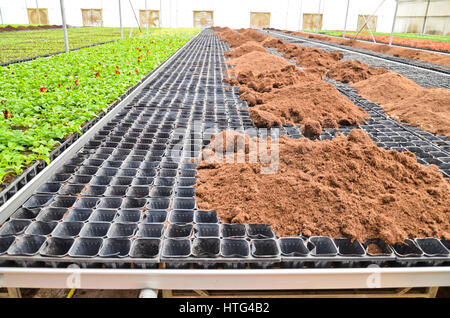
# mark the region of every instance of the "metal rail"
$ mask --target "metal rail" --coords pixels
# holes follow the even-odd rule
[[[306,39],[300,36],[292,36],[278,31],[266,30],[267,33],[271,33],[279,37],[284,37],[299,41],[308,42],[318,45],[329,47],[335,49],[365,56],[369,56],[372,58],[384,61],[389,61],[389,62],[404,66],[407,66],[429,72],[450,77],[450,74],[446,72],[432,69],[411,64],[400,62],[392,59],[379,57],[374,54],[368,53],[370,52],[365,53],[358,51],[350,49],[344,48],[335,45],[322,43],[317,40]]]
[[[184,48],[196,38],[201,33],[198,33],[193,37],[164,62],[148,77],[140,84],[127,96],[120,102],[92,127],[82,135],[68,148],[45,168],[6,202],[0,207],[0,225],[4,222],[36,191],[38,187],[49,179],[53,174],[57,170],[63,166],[67,160],[75,154],[103,127],[140,92],[142,88],[162,71],[166,65],[182,52]]]
[[[319,269],[252,269],[234,270],[210,269],[206,270],[190,269],[183,270],[169,269],[76,269],[70,268],[60,269],[38,268],[0,268],[0,287],[35,288],[72,288],[95,289],[144,289],[199,290],[281,290],[304,289],[340,289],[373,288],[420,287],[450,286],[450,267],[363,268]]]

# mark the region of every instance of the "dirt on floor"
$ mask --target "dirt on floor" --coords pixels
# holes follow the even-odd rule
[[[414,82],[396,73],[390,72],[384,74],[378,75],[354,84],[353,85],[361,96],[367,99],[377,103],[383,108],[388,115],[399,121],[403,121],[420,128],[438,135],[444,135],[450,138],[450,91],[445,89],[435,88],[424,88],[418,85]]]
[[[320,40],[335,43],[342,45],[353,47],[361,48],[384,53],[399,57],[418,60],[424,61],[433,64],[437,64],[441,65],[450,66],[450,56],[448,55],[438,53],[421,51],[420,50],[404,48],[394,47],[382,44],[368,43],[355,40],[344,39],[330,36],[315,34],[299,32],[287,31],[281,31],[287,33]]]
[[[238,138],[245,138],[247,158],[251,156],[258,139],[241,136],[234,132],[227,134],[223,132],[214,138],[198,166],[198,181],[195,187],[198,207],[205,210],[216,209],[223,222],[256,223],[270,224],[278,236],[315,235],[324,235],[332,237],[345,237],[362,241],[368,238],[379,238],[390,244],[400,242],[409,237],[442,237],[450,240],[450,180],[444,178],[435,166],[425,166],[418,164],[414,155],[409,152],[402,153],[377,147],[366,133],[355,128],[347,137],[340,135],[332,140],[314,141],[307,139],[291,139],[284,136],[279,139],[278,170],[273,174],[261,174],[262,169],[268,164],[254,163],[228,163],[230,158],[220,164],[217,159],[225,148],[231,152],[234,157]],[[275,146],[270,146],[270,155],[275,154]]]
[[[71,298],[138,298],[139,296],[140,290],[114,290],[92,289],[77,289]],[[66,298],[70,291],[70,289],[38,289],[22,288],[21,290],[22,298]]]

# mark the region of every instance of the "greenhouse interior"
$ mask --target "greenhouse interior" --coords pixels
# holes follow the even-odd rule
[[[450,298],[450,0],[191,0],[1,0],[0,13],[0,298],[154,298],[172,312],[214,315],[230,313],[279,313],[274,297],[298,306],[300,298]],[[223,298],[223,302],[199,303],[185,303],[188,298]],[[240,299],[230,308],[228,297]],[[165,303],[167,298],[176,298],[181,302]]]

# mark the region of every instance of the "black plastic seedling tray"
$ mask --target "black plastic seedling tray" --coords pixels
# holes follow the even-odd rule
[[[223,224],[215,211],[202,211],[197,208],[195,194],[196,164],[191,162],[209,142],[203,142],[205,129],[211,129],[215,132],[231,128],[254,128],[245,102],[239,99],[238,89],[222,82],[226,69],[223,54],[228,48],[211,30],[204,30],[169,63],[158,76],[150,80],[135,97],[76,154],[29,198],[0,229],[0,266],[61,267],[77,264],[81,267],[198,268],[349,267],[363,267],[373,263],[382,266],[444,265],[450,263],[449,242],[429,238],[408,241],[408,246],[381,246],[382,255],[367,254],[367,244],[374,242],[384,245],[375,239],[362,244],[345,239],[322,237],[308,237],[278,238],[267,224]],[[433,147],[437,153],[427,152],[431,159],[438,159],[447,164],[443,140],[428,136],[412,140],[409,135],[374,112],[368,130],[373,129],[371,137],[383,137],[379,134],[385,126],[398,133],[382,142],[402,143],[411,141],[412,145],[425,151],[425,147]],[[282,133],[295,138],[302,137],[298,127],[287,125],[281,128]]]

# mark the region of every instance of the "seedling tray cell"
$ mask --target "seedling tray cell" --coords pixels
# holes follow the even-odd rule
[[[114,257],[123,258],[128,256],[130,249],[131,245],[131,241],[127,238],[108,238],[103,241],[103,245],[101,249],[100,248],[99,256],[102,257],[109,258]]]
[[[38,193],[47,194],[52,194],[58,192],[59,188],[60,190],[61,185],[60,183],[52,182],[47,182],[49,183],[45,183],[38,188],[36,192]]]
[[[328,237],[318,236],[317,237],[313,237],[309,238],[307,245],[308,249],[311,251],[311,255],[316,256],[333,256],[337,255],[338,251],[336,246],[332,239]]]
[[[365,251],[363,247],[357,240],[351,241],[350,239],[344,238],[337,238],[333,240],[338,249],[338,254],[342,256],[356,257],[360,257],[365,255]]]
[[[192,223],[194,218],[194,210],[174,210],[170,213],[169,222],[174,223]]]
[[[83,192],[83,195],[88,195],[82,190],[86,187],[85,186],[84,184],[68,184],[59,189],[58,194],[65,195],[76,195],[82,192]]]
[[[407,239],[406,239],[404,243],[399,243],[392,246],[393,249],[395,254],[400,257],[419,257],[423,255],[423,251],[415,244],[413,240]]]
[[[169,238],[164,240],[162,253],[162,257],[167,258],[182,258],[189,257],[191,254],[191,247],[190,240],[188,239],[177,239]]]
[[[273,232],[272,231],[270,226],[266,224],[249,224],[245,227],[247,228],[247,232],[249,237],[255,239],[259,239],[272,238],[275,236]]]
[[[91,258],[97,256],[101,247],[103,243],[103,239],[99,238],[89,238],[81,237],[76,239],[74,243],[68,253],[70,257],[80,258],[84,258],[86,257]]]
[[[74,240],[73,238],[68,238],[52,237],[46,240],[46,241],[41,248],[39,252],[40,256],[58,257],[62,257],[66,256],[69,250],[73,244]]]
[[[118,212],[116,217],[114,221],[116,222],[125,223],[135,223],[140,222],[143,215],[141,210],[136,209],[132,209],[128,210],[123,209]]]
[[[192,234],[193,230],[193,225],[191,224],[169,224],[165,232],[165,237],[175,239],[190,238]]]
[[[162,237],[164,229],[164,225],[163,224],[155,223],[143,223],[138,225],[138,231],[136,235],[139,238],[158,238],[158,239]]]
[[[80,232],[84,224],[83,222],[78,222],[72,221],[74,222],[63,222],[58,224],[51,234],[53,237],[68,238],[77,236]]]
[[[168,214],[167,210],[149,210],[145,212],[143,223],[162,223],[166,222],[168,215]]]
[[[31,209],[45,206],[49,205],[52,201],[53,200],[53,196],[51,195],[34,195],[27,201],[23,204],[23,207],[26,208]]]
[[[1,255],[5,254],[8,249],[13,243],[15,240],[14,236],[7,236],[5,237],[0,237],[0,255]]]
[[[172,193],[172,187],[170,186],[154,186],[151,190],[149,194],[151,198],[164,197],[170,197]]]
[[[33,221],[28,227],[25,231],[26,236],[27,235],[40,235],[40,236],[44,235],[49,235],[54,229],[57,226],[58,222],[53,221],[53,222]]]
[[[42,209],[38,215],[37,216],[36,220],[42,221],[44,222],[57,221],[61,220],[68,211],[68,209],[66,208],[51,207],[47,207],[47,208]]]
[[[415,240],[420,249],[423,251],[425,256],[433,257],[436,256],[448,256],[450,252],[442,243],[441,241],[435,238],[418,238]]]
[[[194,222],[197,223],[218,223],[219,221],[217,214],[217,211],[213,210],[214,211],[210,211],[196,210],[194,213]]]
[[[218,256],[220,252],[220,238],[206,237],[204,238],[196,238],[193,240],[192,247],[192,252],[194,257],[203,257],[214,258]]]
[[[30,235],[26,235],[18,238],[15,241],[9,248],[7,251],[7,255],[21,255],[32,256],[37,254],[41,247],[46,241],[46,236]]]
[[[225,238],[242,238],[246,236],[246,228],[244,224],[221,224],[221,236]]]
[[[146,238],[138,238],[133,242],[130,253],[130,258],[158,258],[160,251],[161,241],[160,239]]]
[[[90,237],[97,238],[106,237],[106,236],[111,225],[110,223],[102,222],[94,222],[90,221],[84,226],[83,227],[80,233],[80,237]]]
[[[194,226],[194,230],[195,236],[200,238],[207,237],[219,237],[220,232],[219,230],[219,226],[218,224],[210,223],[202,223],[200,224],[195,224]]]
[[[12,220],[16,219],[19,220],[28,220],[35,219],[38,214],[40,211],[40,209],[39,208],[35,209],[19,208],[10,218]]]
[[[137,224],[133,223],[113,223],[109,229],[107,233],[107,237],[112,238],[122,238],[126,237],[128,238],[132,237],[135,233],[137,229]]]

